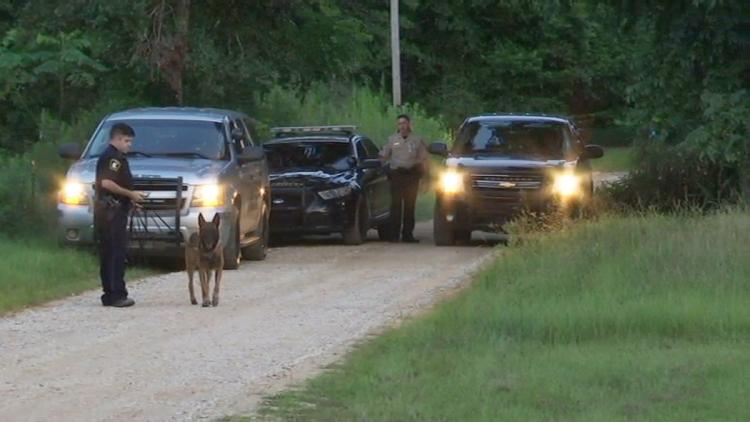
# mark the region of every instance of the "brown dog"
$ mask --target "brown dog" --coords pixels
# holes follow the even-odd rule
[[[199,231],[191,235],[186,245],[185,256],[186,270],[188,274],[190,300],[193,305],[197,305],[193,285],[193,277],[194,271],[198,270],[202,292],[202,307],[218,306],[220,286],[224,262],[223,257],[223,248],[220,240],[220,214],[216,214],[210,223],[206,221],[201,213],[199,217]],[[209,300],[210,279],[213,270],[215,280],[212,301]]]

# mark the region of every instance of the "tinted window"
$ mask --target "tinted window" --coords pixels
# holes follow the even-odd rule
[[[133,127],[135,135],[131,152],[140,152],[152,155],[163,155],[184,156],[188,158],[204,158],[216,160],[227,158],[225,131],[221,122],[171,120],[158,120],[143,119],[121,121]],[[107,121],[98,131],[87,153],[88,158],[98,156],[106,148],[109,138],[109,131],[115,122]]]
[[[264,148],[266,151],[269,167],[274,170],[299,168],[304,169],[319,168],[337,170],[345,170],[351,168],[352,164],[352,155],[350,144],[337,142],[296,142],[292,143],[265,144]]]
[[[368,153],[362,141],[358,141],[356,144],[357,154],[359,159],[364,159],[368,158]]]
[[[368,153],[368,158],[379,158],[380,149],[369,139],[364,139],[364,144],[366,149]]]
[[[509,121],[507,122],[473,122],[463,125],[458,135],[455,146],[457,154],[485,154],[550,159],[563,159],[571,150],[571,137],[567,125],[553,122]]]

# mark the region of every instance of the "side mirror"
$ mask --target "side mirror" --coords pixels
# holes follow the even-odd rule
[[[265,158],[265,152],[263,148],[258,146],[247,146],[242,152],[239,156],[238,159],[239,164],[243,164],[251,162],[260,161]]]
[[[58,147],[58,154],[61,158],[73,160],[77,160],[81,157],[82,153],[81,147],[77,144],[73,143],[67,143]]]
[[[601,158],[604,154],[604,150],[600,145],[586,145],[584,151],[581,155],[581,159],[594,159]]]
[[[244,132],[239,128],[233,128],[231,132],[231,136],[234,141],[242,140],[244,137]]]
[[[446,143],[440,142],[437,142],[430,144],[428,148],[428,152],[432,154],[437,155],[444,157],[447,157],[448,153],[448,147]]]
[[[358,168],[363,169],[374,169],[382,167],[382,162],[378,159],[364,159],[359,162],[358,167]]]

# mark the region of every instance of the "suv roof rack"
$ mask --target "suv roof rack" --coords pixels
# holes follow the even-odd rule
[[[353,125],[330,125],[326,126],[302,126],[274,127],[269,130],[275,134],[275,138],[297,134],[309,134],[332,133],[339,133],[349,135],[353,134],[356,131],[357,127]]]

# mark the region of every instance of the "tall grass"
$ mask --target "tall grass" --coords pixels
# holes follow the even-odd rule
[[[395,107],[389,103],[388,96],[383,93],[368,88],[354,85],[328,84],[317,83],[305,91],[277,86],[264,95],[259,95],[254,101],[257,106],[251,111],[261,123],[261,134],[268,137],[268,128],[274,126],[295,125],[352,124],[378,144],[383,145],[391,134],[395,133],[396,117],[402,113],[410,114],[415,132],[423,136],[430,142],[447,139],[447,131],[441,121],[430,116],[418,105],[408,104],[401,107]]]
[[[360,347],[343,363],[299,389],[271,398],[261,411],[261,416],[309,420],[698,420],[718,419],[743,420],[750,418],[750,404],[746,399],[750,369],[750,253],[745,233],[750,233],[749,213],[734,212],[707,217],[650,215],[619,218],[605,217],[594,223],[579,224],[545,236],[526,235],[523,242],[511,247],[460,296],[429,313]]]

